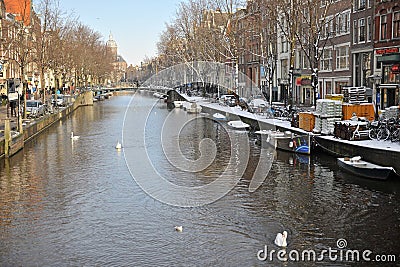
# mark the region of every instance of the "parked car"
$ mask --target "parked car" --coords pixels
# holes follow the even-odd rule
[[[231,106],[235,106],[236,104],[236,99],[234,95],[222,95],[219,100],[220,104],[225,105]]]
[[[27,100],[26,103],[26,112],[28,117],[36,117],[43,116],[45,113],[45,108],[41,101],[39,100]]]
[[[65,106],[64,95],[60,94],[58,94],[56,95],[57,97],[55,98],[55,95],[54,95],[52,95],[51,103],[54,105],[56,104],[58,106]]]

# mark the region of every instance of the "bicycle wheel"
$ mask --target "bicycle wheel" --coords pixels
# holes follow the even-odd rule
[[[400,140],[400,129],[396,129],[391,135],[390,138],[392,142],[396,142]]]
[[[390,134],[390,132],[387,128],[383,128],[379,130],[377,136],[377,140],[381,141],[379,140],[385,141],[389,138]]]
[[[369,138],[373,140],[376,140],[377,138],[377,130],[375,129],[370,129],[369,132]]]

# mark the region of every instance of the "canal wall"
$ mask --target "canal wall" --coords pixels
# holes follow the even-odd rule
[[[315,150],[324,152],[336,157],[348,157],[361,156],[365,160],[383,166],[393,167],[398,174],[400,174],[400,147],[398,144],[387,141],[351,141],[339,139],[332,136],[314,136],[315,142]]]
[[[84,106],[93,105],[93,93],[90,91],[85,91],[78,95],[73,102],[66,107],[60,109],[56,112],[42,117],[23,127],[23,133],[13,137],[8,144],[8,148],[4,138],[0,140],[0,158],[6,157],[10,157],[14,155],[24,147],[25,142],[27,142],[45,130],[50,127],[56,122],[66,117],[74,112],[78,107]]]
[[[332,136],[328,136],[316,135],[298,128],[292,127],[291,128],[290,123],[272,119],[267,119],[248,112],[242,112],[216,104],[204,103],[200,101],[198,103],[206,113],[213,114],[217,112],[222,113],[229,118],[234,119],[238,117],[244,122],[248,124],[253,128],[257,130],[262,129],[274,129],[282,131],[290,131],[299,135],[309,134],[312,141],[312,153],[326,153],[336,157],[349,157],[360,156],[365,160],[379,165],[393,167],[398,174],[400,174],[400,144],[396,143],[370,140],[358,141],[351,141],[339,139]]]

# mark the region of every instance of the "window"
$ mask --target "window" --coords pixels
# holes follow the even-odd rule
[[[366,8],[366,4],[367,0],[354,0],[354,11],[361,10],[362,10]]]
[[[322,35],[325,39],[326,38],[333,36],[334,32],[334,18],[331,16],[327,17],[324,17],[326,18],[320,20],[321,25],[323,25],[322,30]]]
[[[331,94],[332,92],[332,82],[330,81],[326,81],[325,84],[326,92],[327,94]]]
[[[348,11],[338,15],[336,18],[336,34],[346,34],[350,32],[350,11]]]
[[[345,69],[349,69],[349,46],[344,46],[336,48],[336,69],[340,70]]]
[[[380,20],[380,40],[386,40],[387,38],[387,15],[381,15]]]
[[[288,61],[287,59],[283,59],[282,61],[281,59],[281,77],[288,77]]]
[[[395,11],[393,14],[393,38],[400,38],[400,11]]]
[[[324,49],[321,57],[320,64],[321,65],[320,68],[323,72],[324,71],[332,70],[332,50],[331,48],[329,49]]]
[[[353,42],[355,45],[358,41],[357,25],[357,20],[354,20],[353,23]]]
[[[298,53],[298,57],[299,61],[298,64],[298,68],[303,69],[309,69],[309,63],[308,58],[305,53],[304,51],[299,51]]]
[[[367,41],[370,42],[372,41],[372,21],[371,17],[368,17],[367,20]]]
[[[359,0],[359,5],[358,9],[365,9],[366,5],[366,0]]]
[[[363,18],[359,19],[358,30],[358,41],[361,42],[365,42],[365,20],[366,19]]]
[[[288,44],[286,39],[285,36],[281,36],[281,52],[284,53],[288,52]]]

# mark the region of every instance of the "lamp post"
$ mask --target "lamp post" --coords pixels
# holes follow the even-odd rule
[[[39,81],[37,80],[34,81],[35,87],[35,92],[38,93],[39,92],[39,97],[40,97],[40,92],[39,91],[38,88]]]
[[[372,101],[375,106],[375,120],[379,119],[378,118],[378,102],[380,102],[380,96],[378,100],[377,93],[378,95],[377,89],[378,85],[379,85],[382,78],[380,75],[377,74],[369,76],[370,80],[372,80],[373,89],[372,96]]]

